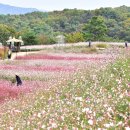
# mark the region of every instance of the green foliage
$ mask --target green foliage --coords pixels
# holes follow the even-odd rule
[[[56,43],[56,39],[53,37],[48,37],[47,35],[41,34],[40,35],[39,34],[37,38],[38,40],[38,44],[42,45],[47,44],[55,44]]]
[[[9,38],[9,36],[13,36],[12,35],[14,36],[15,34],[15,30],[9,26],[2,24],[0,24],[0,43],[1,41],[4,45]]]
[[[15,32],[16,30],[18,37],[22,31],[26,29],[30,30],[35,33],[36,37],[40,42],[36,44],[49,44],[49,42],[53,43],[54,41],[55,34],[59,33],[62,34],[68,35],[66,41],[71,42],[76,42],[80,41],[78,39],[82,41],[87,40],[92,40],[113,41],[130,41],[130,26],[129,22],[130,14],[130,7],[123,6],[116,8],[102,8],[94,10],[88,10],[67,9],[62,10],[64,11],[43,12],[36,12],[30,13],[23,15],[0,15],[0,42],[5,42],[10,35],[15,35],[13,30],[16,29],[15,30]],[[74,38],[71,34],[79,33],[81,32],[83,27],[85,27],[84,34],[84,38],[80,38],[83,36],[74,36]],[[41,43],[41,41],[39,35],[45,35],[46,37]],[[8,30],[5,26],[6,25],[9,27]],[[2,26],[1,28],[1,24],[4,24],[4,27]],[[12,30],[9,29],[10,27],[14,29]]]
[[[38,44],[37,38],[34,32],[30,31],[31,30],[26,30],[22,35],[23,40],[25,45],[34,45]]]
[[[91,40],[96,41],[97,40],[101,40],[106,33],[107,29],[106,25],[105,25],[103,17],[97,17],[96,16],[92,17],[92,18],[88,23],[88,25],[87,23],[83,29],[84,32],[87,38],[87,40]]]
[[[83,34],[79,32],[74,32],[76,33],[67,34],[66,37],[66,42],[71,43],[83,42],[84,40]]]

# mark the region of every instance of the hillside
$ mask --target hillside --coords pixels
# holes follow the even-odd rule
[[[0,15],[0,24],[3,24],[8,26],[12,28],[16,31],[16,37],[18,36],[17,35],[21,35],[24,39],[25,43],[27,43],[32,42],[29,44],[46,44],[55,43],[55,39],[54,39],[57,35],[61,35],[61,34],[65,35],[67,43],[68,42],[73,42],[86,41],[89,39],[83,37],[84,35],[83,29],[84,27],[94,16],[103,18],[105,26],[107,27],[107,32],[105,33],[105,37],[99,40],[106,41],[119,41],[123,42],[126,41],[130,42],[130,7],[124,6],[120,6],[122,7],[111,8],[111,7],[92,10],[88,10],[68,9],[64,9],[63,11],[43,12],[38,12],[40,11],[25,14],[21,15]],[[34,39],[35,40],[31,41],[30,40],[30,39]],[[13,34],[9,34],[8,36],[12,35]]]
[[[23,14],[32,12],[37,11],[39,11],[37,9],[33,8],[25,8],[12,6],[3,4],[0,4],[0,14]]]

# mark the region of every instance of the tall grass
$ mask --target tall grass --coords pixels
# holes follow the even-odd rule
[[[5,47],[0,47],[0,59],[4,59],[7,58],[8,48],[7,47],[3,48]]]

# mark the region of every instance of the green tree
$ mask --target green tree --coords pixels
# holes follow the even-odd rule
[[[72,33],[65,35],[66,37],[66,42],[71,43],[83,42],[84,40],[83,34],[80,32],[74,32],[76,33]]]
[[[38,44],[37,37],[34,32],[30,31],[31,30],[27,31],[27,29],[24,33],[23,31],[22,37],[25,45],[34,45]]]
[[[9,36],[15,36],[15,30],[12,28],[6,25],[2,24],[0,24],[0,42],[4,43],[5,45],[5,43],[9,38]]]
[[[95,17],[91,17],[93,18],[88,22],[89,23],[84,26],[83,31],[85,35],[86,40],[94,40],[92,41],[97,40],[101,40],[105,35],[107,31],[107,26],[105,24],[103,17],[99,16],[100,17],[93,16]]]
[[[54,37],[48,37],[47,35],[41,34],[37,36],[38,44],[44,45],[45,44],[52,44],[56,43],[56,39],[55,41]]]
[[[123,36],[124,39],[123,40],[130,42],[130,18],[129,18],[127,19],[123,22],[123,26],[124,24],[123,28],[124,27],[123,30],[124,35]]]

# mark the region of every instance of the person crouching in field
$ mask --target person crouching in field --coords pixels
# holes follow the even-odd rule
[[[22,85],[22,81],[20,77],[16,74],[15,76],[16,78],[17,86]]]

